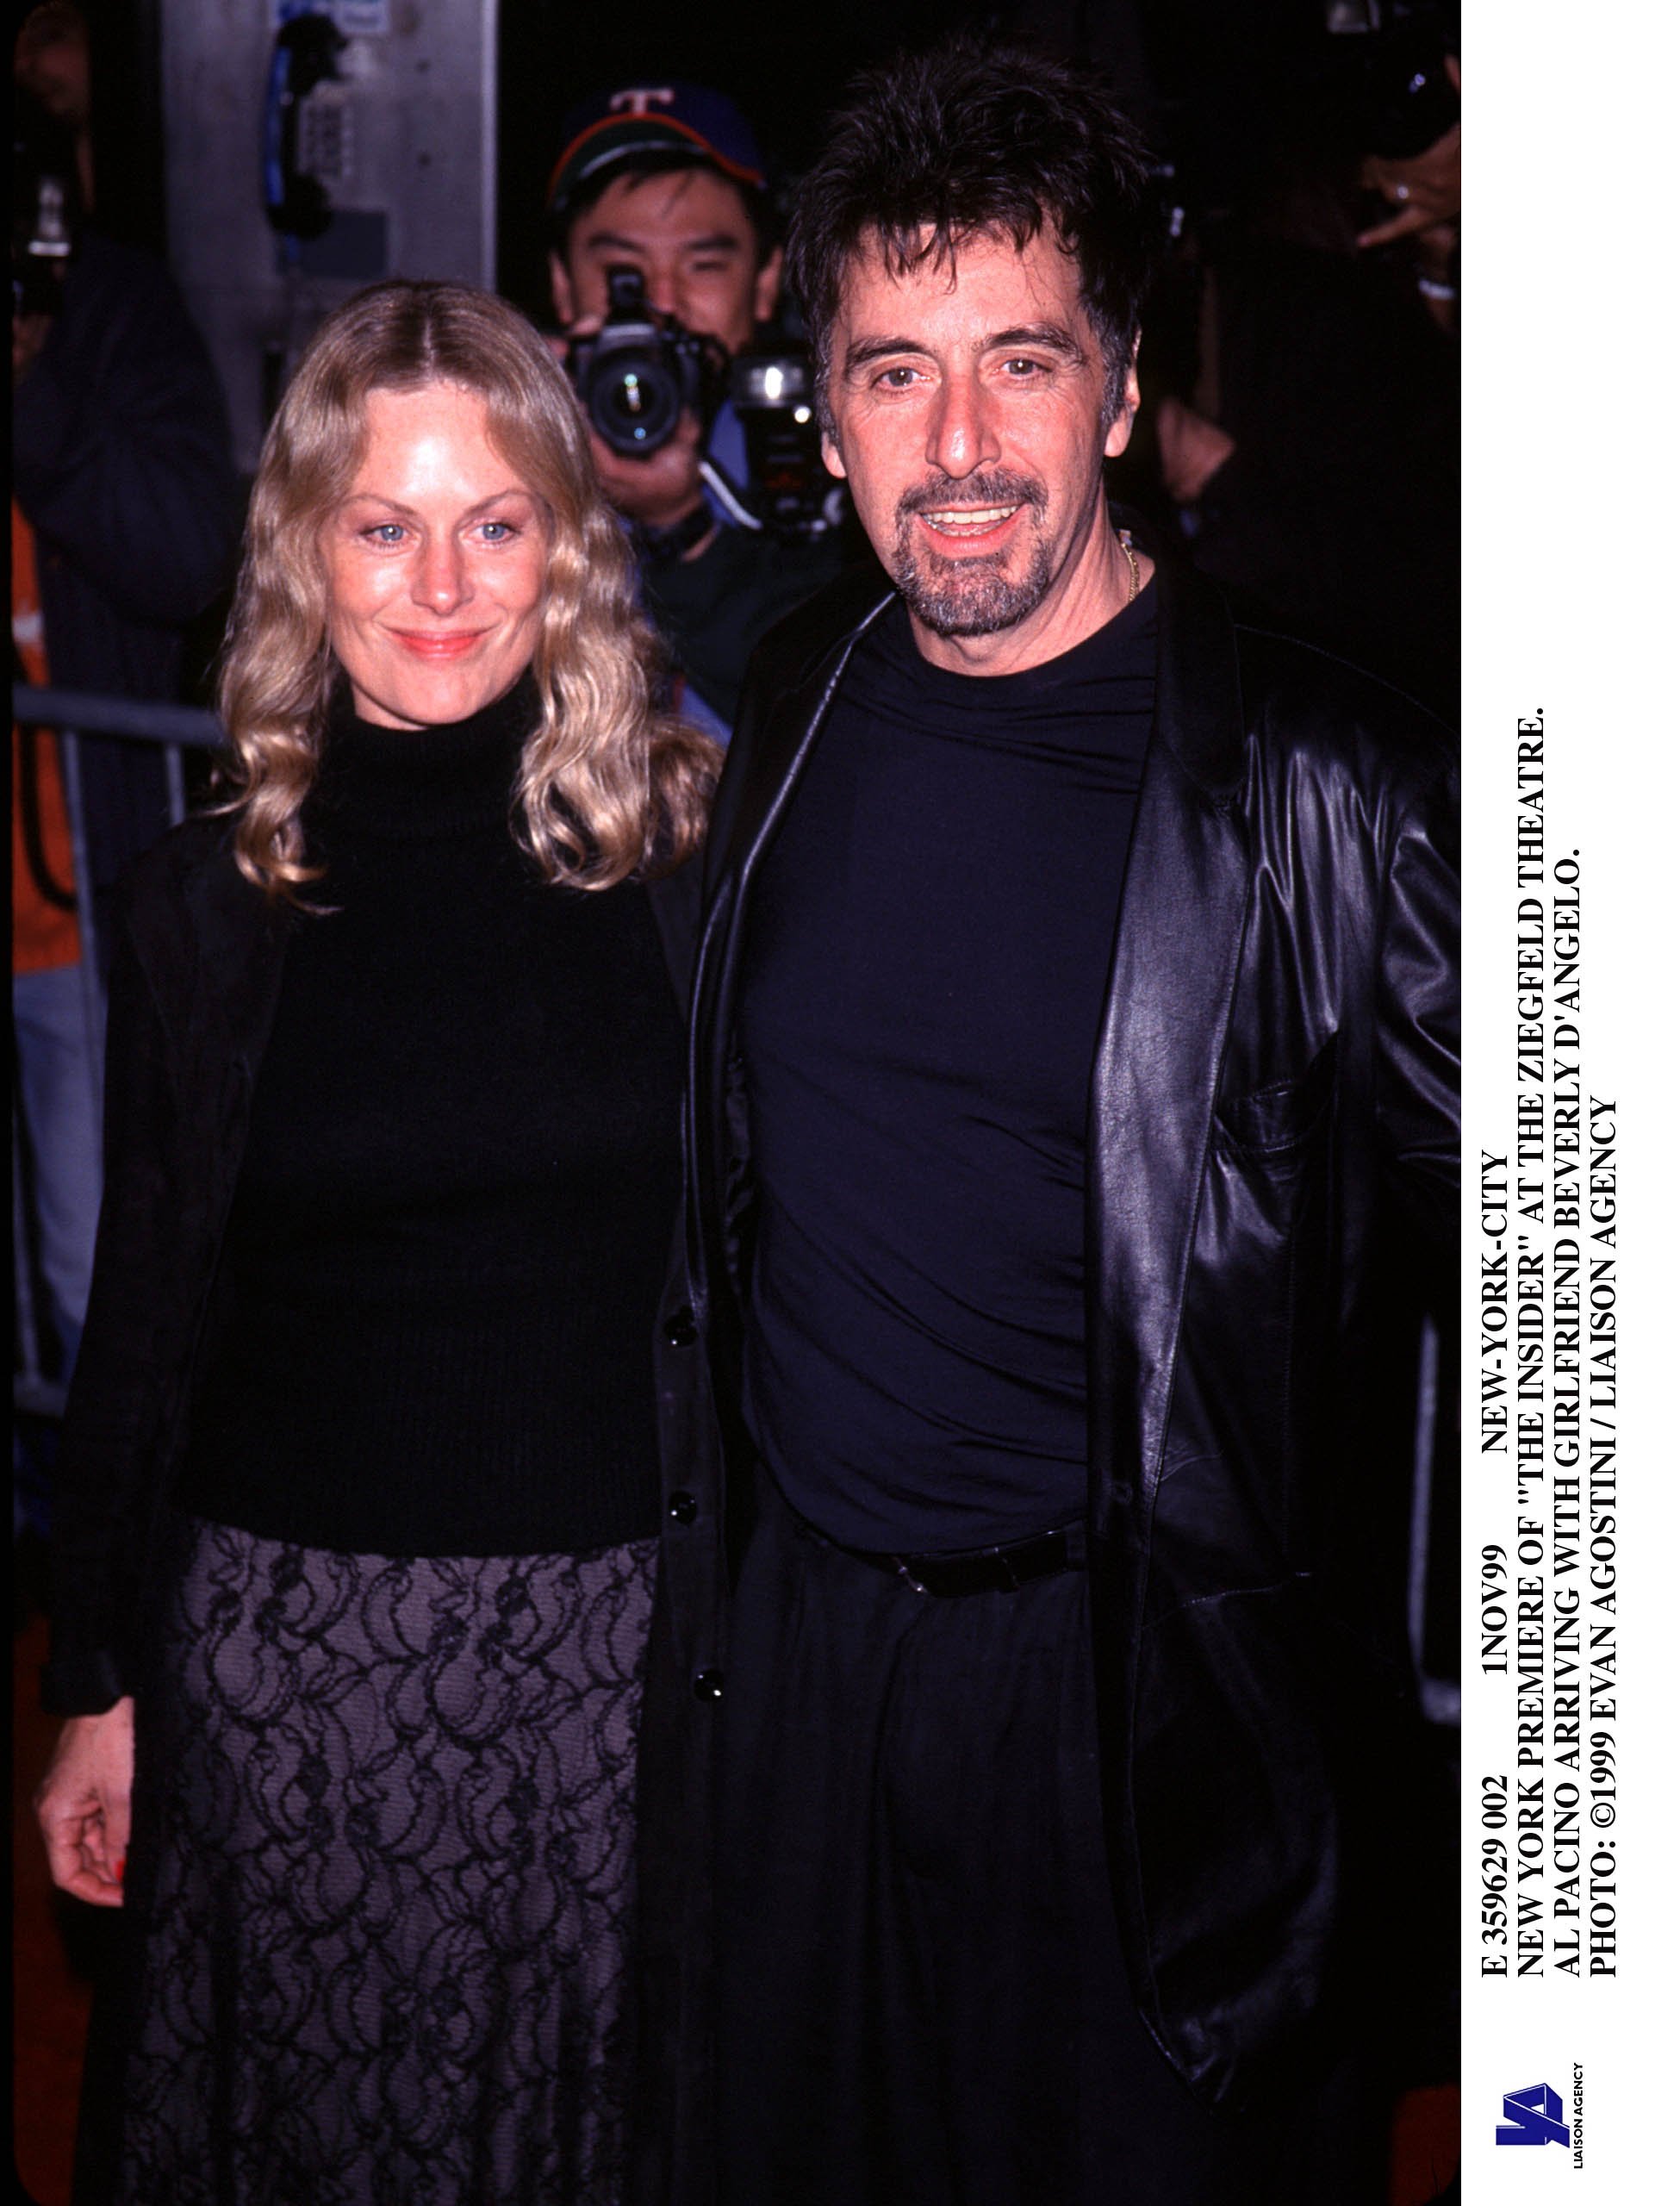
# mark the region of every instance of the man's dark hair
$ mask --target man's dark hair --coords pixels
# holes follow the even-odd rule
[[[903,56],[857,78],[795,201],[789,234],[788,274],[816,354],[825,424],[831,338],[849,263],[876,241],[886,265],[899,276],[927,260],[952,262],[956,248],[978,234],[1004,234],[1020,249],[1045,229],[1078,261],[1083,303],[1102,345],[1110,419],[1119,414],[1154,248],[1142,140],[1094,73],[1025,44],[983,41],[961,33],[923,55]]]
[[[640,180],[691,171],[703,171],[732,188],[753,226],[756,268],[762,268],[780,241],[775,210],[770,193],[746,186],[703,157],[691,157],[675,148],[669,152],[650,152],[631,155],[612,165],[580,187],[558,214],[550,213],[546,221],[549,245],[563,263],[568,259],[572,233],[580,219],[594,209],[612,184],[626,176]]]

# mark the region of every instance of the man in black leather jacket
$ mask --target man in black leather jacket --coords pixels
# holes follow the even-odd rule
[[[1404,1505],[1370,1420],[1397,1265],[1443,1274],[1457,1219],[1454,764],[1439,729],[1397,694],[1304,647],[1235,629],[1212,587],[1151,557],[1106,514],[1101,464],[1129,435],[1142,259],[1142,166],[1130,130],[1076,71],[961,43],[873,78],[804,185],[790,257],[825,380],[827,446],[898,591],[843,584],[785,621],[756,657],[712,826],[692,1051],[688,1307],[669,1316],[666,1414],[675,1425],[706,1388],[721,1438],[668,1495],[666,1571],[644,1737],[647,1978],[663,2116],[647,2171],[659,2196],[725,2201],[1167,2206],[1380,2198],[1384,2107],[1366,2021],[1386,1947],[1364,1936],[1410,1709],[1396,1562]]]

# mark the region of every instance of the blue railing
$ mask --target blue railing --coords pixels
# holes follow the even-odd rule
[[[81,951],[79,967],[96,1115],[100,1112],[105,1006],[87,839],[81,737],[111,736],[163,748],[169,816],[176,823],[186,815],[184,751],[220,748],[225,738],[220,724],[208,712],[100,694],[13,683],[12,714],[15,726],[56,729],[61,780],[66,804]],[[52,1418],[62,1413],[64,1388],[43,1371],[32,1253],[36,1237],[28,1206],[16,1105],[14,1099],[12,1136],[13,1233],[15,1298],[14,1411]]]

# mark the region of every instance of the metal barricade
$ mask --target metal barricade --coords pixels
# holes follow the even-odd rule
[[[184,751],[219,749],[225,738],[220,723],[208,712],[99,694],[13,683],[12,710],[15,728],[57,730],[59,767],[68,820],[80,946],[79,972],[96,1119],[102,1109],[105,1003],[87,835],[83,736],[104,735],[163,748],[169,818],[177,824],[187,813]],[[14,1411],[53,1418],[62,1413],[64,1389],[44,1372],[36,1306],[34,1243],[17,1100],[14,1093],[12,1156],[15,1326]]]

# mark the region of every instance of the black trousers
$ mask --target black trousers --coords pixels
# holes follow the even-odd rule
[[[1264,2206],[1317,2200],[1353,2206],[1382,2199],[1381,2109],[1349,2074],[1245,2124],[1210,2114],[1192,2097],[1147,2033],[1128,1991],[1102,1854],[1086,1573],[1073,1571],[1015,1591],[947,1598],[922,1593],[832,1546],[798,1517],[768,1483],[735,1605],[723,1723],[720,1955],[720,2119],[723,2206]]]

